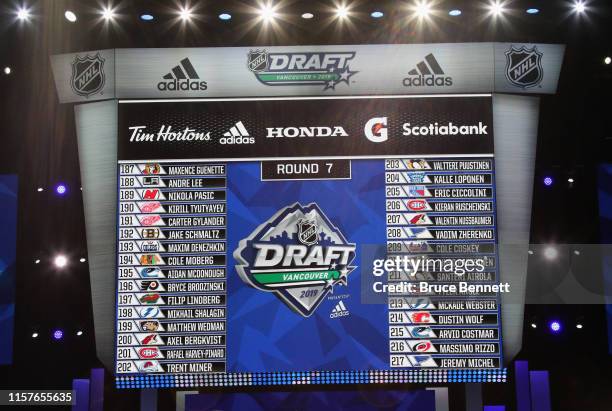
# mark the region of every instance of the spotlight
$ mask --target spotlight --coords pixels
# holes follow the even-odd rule
[[[376,19],[381,18],[384,16],[384,13],[380,11],[374,11],[371,13],[371,17]]]
[[[428,17],[431,11],[431,8],[429,4],[425,1],[421,1],[416,5],[415,10],[415,12],[416,16],[420,18],[424,18]]]
[[[66,256],[62,255],[57,255],[54,260],[54,264],[56,267],[61,269],[66,267],[68,263],[68,260]]]
[[[77,17],[75,13],[73,11],[69,10],[67,10],[64,15],[67,20],[72,23],[76,22],[77,21]]]
[[[233,17],[229,14],[227,13],[223,13],[218,16],[220,20],[226,21],[231,19]]]
[[[490,11],[490,13],[494,15],[492,16],[498,17],[502,15],[506,10],[503,4],[499,1],[496,1],[491,3],[489,7]]]
[[[558,321],[551,321],[549,325],[550,330],[554,333],[558,333],[561,331],[562,327],[561,323]]]
[[[109,21],[114,20],[116,15],[115,14],[114,9],[109,6],[107,6],[102,9],[101,14],[104,20]]]
[[[456,17],[461,15],[462,13],[462,11],[458,9],[452,9],[454,10],[450,10],[448,14],[451,16]]]
[[[311,19],[315,16],[313,15],[315,14],[307,12],[305,13],[304,13],[300,16],[304,19]]]
[[[604,64],[609,65],[612,63],[612,58],[608,56],[604,58]]]
[[[348,10],[346,6],[342,5],[341,5],[336,8],[336,17],[342,19],[348,17]]]
[[[83,335],[83,331],[80,331],[80,330],[75,334],[78,336],[79,336]]]
[[[36,259],[34,263],[37,264],[38,264],[42,261],[40,259]]]
[[[61,196],[65,194],[66,194],[67,190],[67,186],[63,184],[58,184],[60,185],[57,185],[55,190],[57,194]]]
[[[531,255],[535,254],[534,253],[533,250],[528,250],[528,254]]]
[[[576,323],[576,328],[578,329],[582,329],[583,327],[583,325],[579,323],[577,325]]]
[[[576,181],[574,179],[570,177],[567,181],[568,181],[568,183],[572,184]]]
[[[78,260],[82,263],[85,263],[87,261],[86,258],[80,258],[80,260]]]
[[[527,15],[528,14],[533,14],[531,15],[537,14],[541,11],[537,8],[530,8],[526,10]]]
[[[579,250],[574,250],[574,254],[578,256],[579,255],[581,254]]]
[[[558,252],[556,248],[552,246],[549,246],[545,248],[544,253],[543,253],[545,258],[549,260],[553,260],[557,258],[558,256]]]
[[[183,6],[179,11],[179,18],[184,21],[190,21],[192,18],[192,13],[191,9],[187,8],[187,6]]]
[[[23,6],[19,8],[16,13],[17,19],[21,21],[27,21],[29,20],[31,16],[30,9],[24,6]]]
[[[32,334],[32,338],[36,338],[40,335],[36,332],[35,332]]]
[[[58,329],[53,332],[53,338],[56,340],[60,340],[62,339],[64,334],[63,331]]]
[[[261,8],[259,13],[261,18],[264,22],[269,22],[273,20],[276,16],[276,14],[275,10],[271,4],[266,4],[261,7]]]
[[[42,192],[45,190],[41,187],[38,187],[37,190],[37,192]]]
[[[141,14],[140,17],[141,20],[147,22],[152,21],[154,20],[154,16],[152,14],[144,13],[146,14]]]
[[[552,177],[548,176],[546,176],[543,180],[544,185],[548,187],[552,185],[554,181]]]
[[[586,10],[586,6],[584,2],[580,0],[578,0],[574,2],[574,6],[573,7],[575,12],[579,14],[581,14],[585,12]]]
[[[6,75],[10,75],[12,71],[10,67],[9,68],[8,66],[4,68],[4,72]]]
[[[531,328],[536,329],[537,328],[537,324],[535,323],[531,323],[530,326],[531,324]]]

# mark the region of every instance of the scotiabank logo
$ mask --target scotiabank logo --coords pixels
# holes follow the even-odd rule
[[[387,121],[387,117],[376,117],[369,120],[366,124],[364,128],[364,133],[367,139],[373,142],[378,143],[386,141],[388,138]]]
[[[415,125],[408,123],[403,124],[402,129],[403,129],[402,136],[427,136],[431,135],[442,136],[451,135],[449,136],[462,135],[488,135],[488,125],[479,122],[476,124],[467,125],[463,124],[458,125],[451,122],[442,124],[436,123],[432,123],[421,125]]]

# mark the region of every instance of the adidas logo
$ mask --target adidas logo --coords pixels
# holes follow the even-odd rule
[[[330,314],[330,318],[335,318],[348,316],[350,313],[345,305],[343,301],[339,301]]]
[[[254,144],[255,140],[249,133],[242,122],[243,121],[238,121],[228,132],[224,133],[223,137],[218,141],[222,144]]]
[[[200,81],[200,78],[198,74],[188,58],[185,58],[167,74],[163,76],[164,81],[159,82],[157,86],[160,91],[203,91],[207,89],[207,85],[206,81]]]
[[[413,87],[428,86],[432,87],[451,86],[453,85],[452,77],[446,75],[436,59],[434,55],[430,53],[425,57],[424,61],[419,62],[414,69],[410,70],[407,77],[403,79],[403,85],[406,87]]]

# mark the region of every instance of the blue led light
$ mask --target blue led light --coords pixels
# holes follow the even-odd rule
[[[536,8],[530,8],[526,10],[526,13],[529,14],[538,14],[540,10]]]
[[[62,195],[66,194],[67,190],[67,189],[66,185],[62,184],[58,184],[60,185],[57,185],[55,190],[58,195]]]
[[[382,18],[384,15],[384,13],[380,11],[374,11],[371,13],[371,17],[378,19],[378,18]]]
[[[231,19],[233,17],[229,14],[227,13],[223,13],[218,16],[220,20],[226,21]]]
[[[454,17],[459,16],[462,14],[462,11],[458,9],[454,9],[449,11],[449,15]]]
[[[154,16],[150,14],[146,13],[141,15],[140,14],[140,19],[144,21],[150,21],[154,20]]]

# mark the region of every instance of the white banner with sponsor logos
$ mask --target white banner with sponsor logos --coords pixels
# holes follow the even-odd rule
[[[556,90],[564,53],[564,45],[509,43],[457,43],[451,44],[296,46],[150,49],[121,49],[67,54],[52,57],[57,87],[61,102],[80,102],[116,98],[201,98],[265,96],[323,96],[336,95],[486,93],[495,92],[552,94]]]

